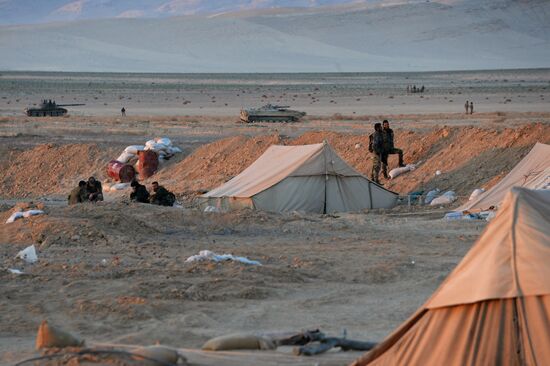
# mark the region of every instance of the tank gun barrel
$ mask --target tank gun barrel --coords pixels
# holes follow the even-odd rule
[[[86,104],[57,104],[58,107],[73,106],[83,106]]]

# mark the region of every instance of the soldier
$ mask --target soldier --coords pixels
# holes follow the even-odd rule
[[[80,182],[79,180],[78,186],[73,189],[70,193],[68,197],[68,204],[71,205],[84,202],[88,199],[86,191],[86,181],[81,180]]]
[[[125,107],[122,107],[121,109],[121,113],[122,117],[126,116],[126,111]]]
[[[387,170],[387,161],[388,155],[393,154],[398,154],[399,160],[398,164],[400,168],[405,166],[403,159],[403,150],[394,147],[394,137],[393,130],[389,126],[388,120],[383,120],[383,128],[382,132],[384,153],[385,157],[385,163],[383,166],[383,174],[386,179],[388,179]]]
[[[474,106],[473,102],[471,100],[470,102],[470,114],[473,114]]]
[[[468,114],[469,110],[469,103],[467,100],[464,106],[465,108],[465,113]]]
[[[130,199],[137,202],[144,203],[149,203],[149,198],[150,194],[149,193],[144,185],[139,184],[139,182],[135,180],[133,180],[131,184],[132,189],[132,193],[130,195]]]
[[[88,180],[86,187],[86,191],[88,196],[89,201],[93,202],[102,201],[103,201],[102,187],[101,182],[97,181],[94,177],[90,177]]]
[[[384,157],[383,141],[382,132],[382,127],[380,123],[375,123],[374,126],[375,132],[369,136],[369,151],[373,153],[373,164],[371,174],[371,180],[380,185],[379,174],[381,167],[384,163],[387,158]]]
[[[175,199],[175,195],[162,186],[159,185],[158,182],[152,182],[152,189],[154,193],[150,197],[150,203],[153,204],[165,206],[173,206]]]

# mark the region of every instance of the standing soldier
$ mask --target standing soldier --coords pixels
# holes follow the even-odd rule
[[[470,114],[473,114],[474,106],[473,102],[471,100],[470,102]]]
[[[394,134],[392,129],[390,128],[388,120],[384,120],[383,123],[382,135],[383,139],[383,147],[385,160],[383,166],[383,174],[386,179],[388,179],[387,171],[387,167],[388,163],[387,161],[388,155],[393,154],[398,154],[399,161],[398,164],[400,168],[405,166],[403,159],[403,152],[400,148],[395,148],[394,143]]]
[[[382,128],[381,123],[375,123],[374,126],[375,132],[369,136],[369,150],[373,155],[373,164],[371,174],[371,180],[380,185],[379,174],[380,170],[386,159],[384,157],[385,153],[384,152],[383,145]]]
[[[126,116],[126,111],[125,107],[122,107],[121,109],[121,113],[122,117]]]
[[[468,114],[469,112],[469,103],[467,100],[464,106],[465,106],[465,113]]]

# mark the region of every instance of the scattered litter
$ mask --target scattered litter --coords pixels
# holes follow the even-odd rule
[[[19,269],[15,269],[9,268],[8,271],[13,274],[23,274],[25,273],[20,270]]]
[[[204,210],[204,212],[214,212],[218,213],[222,211],[218,208],[214,206],[207,206]]]
[[[426,204],[430,204],[433,199],[440,193],[440,191],[437,187],[436,189],[429,191],[426,195],[425,202]]]
[[[102,259],[101,261],[101,265],[106,266],[108,263],[106,259]]]
[[[438,176],[442,174],[443,173],[439,170],[438,170],[434,173]]]
[[[198,261],[212,261],[217,262],[226,261],[230,260],[252,265],[261,265],[260,261],[251,260],[245,257],[235,256],[230,254],[226,254],[220,255],[208,250],[201,250],[198,255],[194,255],[187,258],[185,262],[188,263]]]
[[[122,190],[126,189],[130,187],[130,183],[118,183],[116,184],[115,184],[110,187],[110,191],[115,191]]]
[[[26,262],[31,264],[36,262],[38,259],[35,247],[36,246],[32,245],[17,253],[16,258],[20,258],[24,260]]]
[[[496,212],[494,211],[489,211],[489,212],[486,217],[485,220],[489,222],[490,221],[496,216]]]
[[[480,195],[485,192],[485,189],[481,188],[482,189],[478,188],[479,189],[475,189],[471,194],[469,198],[469,202],[470,201],[476,198]]]
[[[430,205],[434,206],[435,205],[442,205],[449,204],[453,202],[457,199],[456,194],[456,193],[452,191],[448,191],[438,197],[433,199],[430,203]]]
[[[400,175],[401,175],[407,172],[415,170],[417,166],[417,164],[408,164],[404,167],[401,167],[392,169],[389,173],[390,178],[393,179]]]
[[[358,149],[362,146],[360,145],[362,144],[358,143],[356,144],[355,145],[355,149]]]
[[[30,210],[26,211],[22,211],[14,212],[6,221],[6,223],[12,223],[18,219],[23,218],[28,218],[28,217],[37,215],[44,214],[44,211],[40,210]]]
[[[453,211],[445,214],[444,219],[447,220],[457,220],[462,219],[463,213],[459,211]]]

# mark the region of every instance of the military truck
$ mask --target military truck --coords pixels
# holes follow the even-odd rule
[[[268,104],[259,108],[253,109],[242,109],[240,113],[240,120],[245,123],[262,122],[294,122],[300,120],[307,113],[288,109],[290,106],[283,106]]]
[[[34,117],[57,116],[62,116],[67,114],[68,110],[61,107],[74,106],[82,106],[86,104],[56,104],[56,102],[51,100],[43,100],[40,104],[40,106],[36,108],[29,108],[25,109],[26,116]]]

